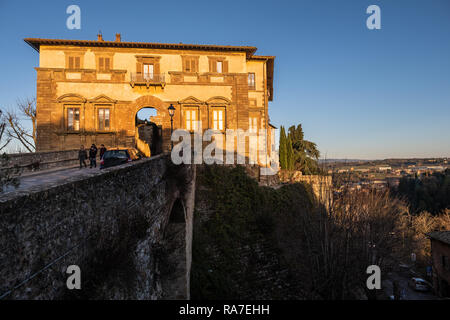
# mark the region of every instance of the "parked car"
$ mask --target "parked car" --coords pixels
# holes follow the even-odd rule
[[[100,162],[100,169],[106,168],[114,166],[119,165],[141,159],[139,153],[136,149],[130,148],[114,148],[108,150],[104,153],[103,157]]]
[[[411,288],[416,291],[421,291],[425,292],[430,290],[431,288],[431,284],[427,281],[421,278],[418,278],[414,277],[409,280],[408,285]]]

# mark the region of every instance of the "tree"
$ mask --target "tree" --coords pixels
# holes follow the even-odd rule
[[[285,130],[286,129],[282,126],[281,125],[280,131],[279,156],[280,168],[283,169],[287,169],[287,143],[286,145],[287,140]]]
[[[317,161],[320,156],[320,153],[315,143],[304,139],[304,135],[301,123],[296,127],[292,125],[289,129],[289,135],[292,141],[292,146],[294,154],[294,169],[301,170],[305,174],[314,174],[320,172]]]
[[[3,113],[1,109],[0,112],[0,151],[6,147],[12,139],[8,137],[6,138],[5,139],[6,133],[5,129],[7,128],[7,123],[6,121]]]
[[[23,100],[18,100],[17,104],[17,108],[19,111],[18,115],[15,110],[7,111],[5,116],[8,124],[7,134],[10,139],[15,139],[19,141],[29,152],[35,151],[36,141],[36,98],[27,98]],[[32,125],[32,130],[27,129],[24,125],[21,117],[25,117],[25,120],[31,121]]]
[[[288,135],[286,143],[287,157],[286,165],[286,169],[290,170],[294,170],[295,166],[295,156],[292,144],[292,140],[290,136],[291,135]]]
[[[0,192],[3,192],[4,188],[10,185],[12,185],[17,188],[19,184],[18,176],[20,175],[20,171],[17,165],[11,168],[7,166],[9,166],[9,158],[7,154],[3,153],[0,157]],[[11,140],[10,136],[5,138],[7,125],[7,121],[4,114],[0,109],[0,151],[6,147]]]

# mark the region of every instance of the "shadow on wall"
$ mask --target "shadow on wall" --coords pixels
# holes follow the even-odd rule
[[[142,124],[139,124],[136,128],[136,145],[137,149],[146,155],[147,157],[151,155],[153,156],[162,153],[162,130],[161,126],[157,126],[154,122],[146,122]]]
[[[161,287],[163,288],[162,299],[187,299],[186,292],[186,276],[187,272],[186,255],[186,211],[182,201],[179,197],[174,203],[171,210],[168,223],[164,232],[164,254],[160,262]]]

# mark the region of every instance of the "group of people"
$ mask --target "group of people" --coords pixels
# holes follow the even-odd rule
[[[95,144],[92,144],[89,150],[89,154],[90,168],[92,168],[92,167],[96,168],[96,162],[97,152],[98,150]],[[80,162],[80,168],[81,170],[83,164],[86,169],[87,166],[85,161],[88,157],[88,155],[87,151],[84,147],[84,145],[81,145],[78,156],[78,158]],[[104,154],[107,150],[103,143],[102,145],[101,143],[100,154],[100,159],[102,159]]]

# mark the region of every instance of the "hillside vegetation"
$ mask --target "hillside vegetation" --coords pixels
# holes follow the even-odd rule
[[[191,299],[286,299],[302,298],[297,273],[289,264],[286,252],[290,248],[283,246],[282,239],[278,239],[279,229],[283,223],[287,225],[292,221],[299,221],[299,217],[309,214],[313,207],[312,191],[302,184],[287,185],[277,190],[266,187],[259,187],[256,181],[246,175],[244,167],[205,166],[198,173],[194,227],[192,274],[191,281]]]
[[[408,261],[412,251],[417,254],[418,266],[425,266],[429,260],[429,242],[424,233],[434,230],[449,229],[449,213],[438,218],[410,215],[407,204],[385,191],[355,192],[345,192],[325,207],[315,199],[309,186],[300,183],[284,185],[276,189],[258,186],[257,182],[248,176],[243,167],[205,166],[198,171],[195,215],[194,220],[193,256],[191,280],[191,298],[196,299],[372,299],[386,298],[380,292],[366,290],[367,267],[374,264],[380,266],[383,275],[398,267],[401,262]]]

